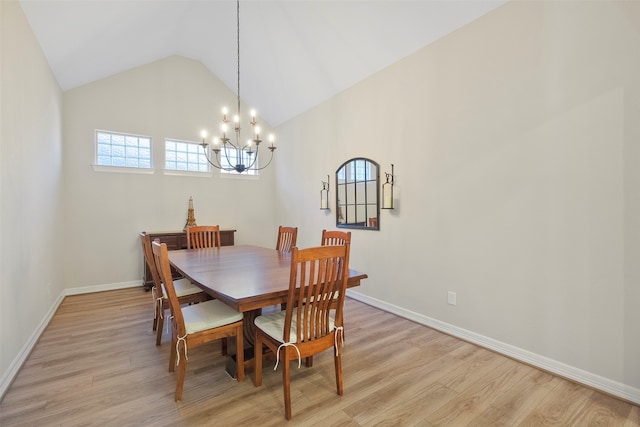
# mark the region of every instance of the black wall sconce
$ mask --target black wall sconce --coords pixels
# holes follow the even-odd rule
[[[393,195],[394,173],[394,166],[395,165],[391,164],[391,173],[385,173],[386,178],[386,182],[382,186],[382,196],[383,198],[382,209],[394,209],[393,204]]]
[[[322,181],[322,189],[320,192],[321,206],[320,210],[329,210],[329,182],[330,178],[328,174],[327,177],[327,181]]]

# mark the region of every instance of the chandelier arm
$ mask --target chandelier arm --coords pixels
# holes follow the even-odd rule
[[[234,164],[230,161],[229,156],[229,154],[227,149],[226,144],[225,144],[222,149],[223,149],[225,158],[226,158],[228,164],[230,165]],[[237,159],[238,148],[233,143],[229,142],[228,142],[233,148],[236,153],[236,159],[235,164],[238,164],[238,157]],[[228,168],[223,168],[224,170],[229,171],[235,170],[235,167],[232,167]]]
[[[246,166],[246,169],[252,169],[256,162],[258,157],[258,149],[256,146],[256,150],[251,154],[248,153],[248,148],[243,148],[243,154],[246,150],[247,153],[250,157],[253,156],[253,158],[248,166]]]
[[[271,156],[268,162],[263,166],[259,168],[254,169],[256,170],[261,170],[266,168],[271,162],[273,160],[274,152],[275,149],[271,150]],[[257,155],[256,158],[257,160]]]
[[[211,159],[207,153],[209,145],[210,144],[202,143],[204,144],[200,144],[203,148],[203,153],[207,162],[216,168],[222,170],[229,172],[236,170],[236,168],[234,167],[225,167],[221,166],[221,164],[218,158],[218,154],[215,154],[215,158],[217,162],[217,164],[211,160]],[[228,160],[229,160],[227,156],[227,160],[229,164],[231,164]],[[225,151],[225,156],[226,154],[226,148]],[[214,151],[213,148],[212,151]]]
[[[203,153],[207,162],[216,168],[221,169],[221,166],[217,165],[218,164],[213,163],[207,154],[208,148],[208,144],[201,144],[203,147]]]
[[[224,144],[228,144],[235,149],[237,149],[241,148],[238,142],[235,145],[230,139],[225,142],[224,143]],[[236,139],[238,141],[238,138],[237,136]]]

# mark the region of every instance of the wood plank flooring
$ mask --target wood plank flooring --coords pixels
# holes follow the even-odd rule
[[[281,368],[274,372],[270,362],[264,367],[263,387],[254,387],[252,369],[244,382],[238,383],[227,376],[224,370],[226,359],[220,355],[219,343],[208,344],[190,352],[183,401],[174,402],[175,376],[168,372],[169,337],[166,331],[162,346],[156,347],[152,329],[152,296],[140,288],[122,290],[66,297],[0,405],[0,426],[199,426],[203,425],[324,426],[640,426],[640,408],[412,322],[349,299],[344,307],[347,330],[343,358],[345,392],[342,398],[336,394],[331,351],[315,356],[313,368],[292,368],[292,394],[293,420],[286,422],[283,415]]]

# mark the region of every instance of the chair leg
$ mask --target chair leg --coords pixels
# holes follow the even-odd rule
[[[237,381],[244,381],[245,372],[244,359],[244,346],[243,329],[243,325],[241,324],[237,327],[236,338],[236,363],[237,377]],[[226,341],[226,337],[224,340]]]
[[[164,324],[164,313],[157,313],[156,319],[157,325],[156,324],[157,329],[156,330],[156,345],[159,346],[161,345],[162,336],[163,332]]]
[[[336,356],[335,351],[334,349],[334,358],[335,372],[336,380],[337,394],[341,396],[343,395],[343,381],[342,377],[341,356],[341,349]]]
[[[305,358],[305,363],[306,367],[312,367],[313,365],[313,356],[309,356]]]
[[[174,372],[175,368],[176,360],[176,340],[175,334],[172,338],[172,342],[170,350],[169,365],[169,372]]]
[[[176,388],[175,396],[175,400],[177,401],[181,400],[183,391],[184,380],[186,375],[186,365],[187,361],[184,352],[184,346],[180,346],[180,362],[178,368]]]
[[[222,337],[224,338],[221,338],[221,355],[223,356],[227,356],[228,352],[227,342],[227,338],[226,337]]]
[[[282,349],[285,355],[281,359],[283,366],[283,388],[284,392],[285,414],[285,419],[290,420],[292,416],[291,405],[290,379],[290,364],[288,351],[290,347],[285,347]]]
[[[156,332],[157,327],[158,315],[158,306],[156,296],[155,286],[151,289],[154,306],[154,313],[153,326],[152,330]]]
[[[261,339],[260,339],[257,331],[256,330],[254,341],[254,384],[257,388],[262,385],[262,349],[263,345]]]

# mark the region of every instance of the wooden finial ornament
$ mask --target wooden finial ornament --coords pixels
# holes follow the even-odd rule
[[[187,220],[184,229],[186,232],[186,229],[192,227],[197,226],[194,214],[193,201],[193,199],[191,195],[189,199],[188,213]]]

